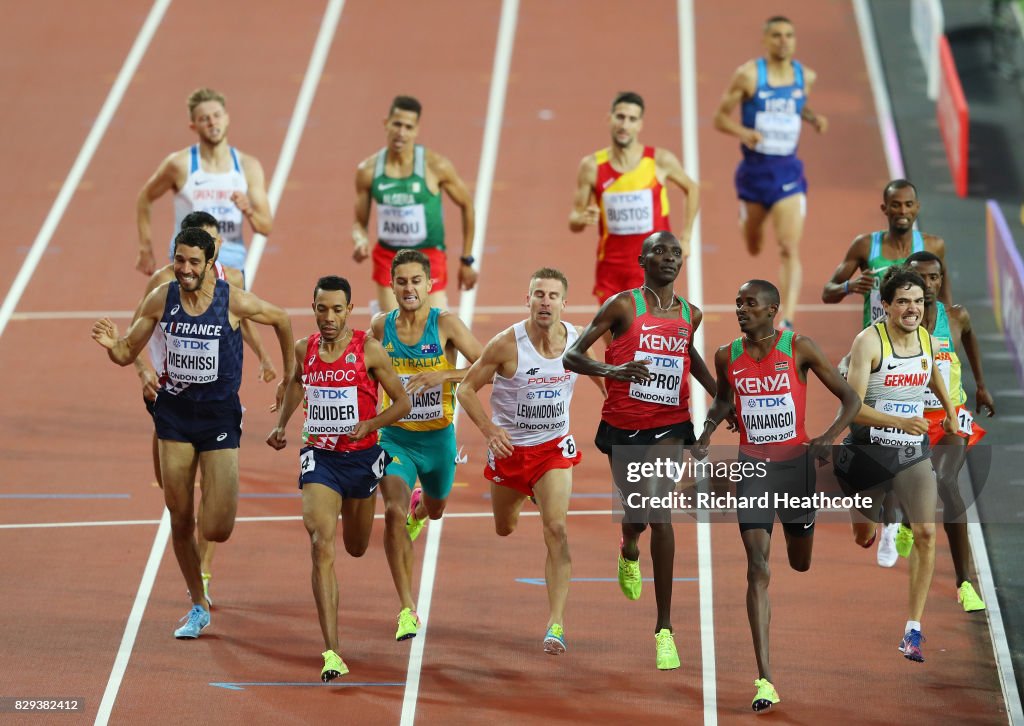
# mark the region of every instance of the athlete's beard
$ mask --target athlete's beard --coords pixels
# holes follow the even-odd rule
[[[191,293],[195,293],[202,289],[207,269],[204,267],[202,272],[197,275],[196,280],[196,284],[194,288],[190,289],[179,279],[177,280],[182,289],[186,292]]]

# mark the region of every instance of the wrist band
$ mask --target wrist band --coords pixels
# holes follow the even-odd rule
[[[845,295],[848,295],[850,291],[849,289],[850,285],[850,281],[848,279],[844,284],[843,291]]]

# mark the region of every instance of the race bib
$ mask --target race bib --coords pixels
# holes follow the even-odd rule
[[[936,358],[935,362],[944,382],[947,393],[950,393],[950,376],[952,361],[945,359]],[[926,409],[942,409],[943,407],[936,395],[932,392],[930,388],[926,388],[924,395],[924,404]]]
[[[439,385],[410,394],[412,408],[409,414],[400,422],[421,422],[437,420],[444,417],[442,386]],[[412,375],[411,374],[398,374],[404,389]]]
[[[576,458],[578,450],[574,439],[571,434],[558,442],[558,446],[562,452],[563,457],[569,459]]]
[[[877,287],[869,292],[869,311],[872,324],[879,321],[885,316],[885,312],[882,303],[879,290]],[[875,285],[878,286],[878,280],[876,277]]]
[[[568,386],[557,387],[525,388],[518,389],[514,425],[519,431],[563,431],[568,428],[569,401]]]
[[[754,396],[740,395],[741,414],[747,439],[751,444],[762,444],[786,442],[796,438],[796,408],[791,393],[778,394],[780,395]]]
[[[629,397],[641,401],[670,406],[678,406],[680,402],[680,395],[684,362],[684,357],[649,353],[637,350],[633,359],[651,361],[648,367],[651,377],[648,381],[631,383],[629,390]]]
[[[895,427],[871,427],[869,432],[870,438],[870,443],[890,447],[911,447],[922,443],[923,435],[916,435],[907,433]],[[875,402],[874,407],[877,411],[900,418],[922,417],[924,406],[924,401],[897,401],[885,399],[881,399]]]
[[[973,436],[973,414],[967,409],[962,407],[957,410],[958,423],[960,432],[968,436]]]
[[[394,206],[379,204],[377,211],[377,223],[378,239],[392,246],[403,247],[411,247],[419,244],[427,239],[427,231],[424,206],[420,204],[404,206]]]
[[[219,339],[186,338],[167,334],[166,339],[166,371],[172,383],[202,384],[211,383],[217,380],[219,365]]]
[[[651,188],[627,192],[607,192],[602,195],[602,205],[604,209],[606,229],[610,235],[624,235],[643,234],[653,231],[654,223],[654,217],[653,194]]]
[[[356,386],[340,387],[325,387],[307,386],[305,395],[307,404],[304,432],[308,435],[339,435],[351,433],[359,421],[358,414],[357,391]]]
[[[756,150],[762,154],[771,155],[787,156],[795,153],[801,129],[801,118],[795,111],[795,102],[791,99],[769,99],[765,102],[769,105],[769,110],[757,112],[755,116],[755,129],[762,134],[762,141],[757,145]]]

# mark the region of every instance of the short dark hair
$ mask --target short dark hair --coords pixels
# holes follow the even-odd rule
[[[182,245],[200,248],[204,254],[206,262],[214,260],[216,252],[216,244],[214,238],[202,228],[190,227],[179,232],[176,236],[174,242],[175,250],[178,246]]]
[[[541,280],[548,279],[560,281],[563,287],[563,296],[567,295],[568,287],[568,280],[564,273],[556,269],[548,267],[544,267],[539,269],[532,274],[530,280],[538,279]]]
[[[638,93],[630,91],[621,91],[615,96],[611,105],[612,112],[618,104],[623,103],[634,104],[641,108],[641,117],[645,108],[644,101],[642,97]]]
[[[944,274],[944,265],[941,258],[932,252],[925,250],[921,250],[910,255],[905,261],[908,266],[915,262],[933,262],[938,263],[940,269],[940,273]]]
[[[411,96],[399,95],[392,100],[388,113],[388,118],[397,110],[412,112],[416,114],[417,120],[421,116],[422,106],[418,99]]]
[[[913,190],[915,199],[918,198],[918,191],[915,185],[908,180],[900,178],[891,181],[883,188],[883,201],[887,203],[893,193],[902,189],[909,188]]]
[[[219,225],[217,220],[212,214],[202,211],[194,211],[185,216],[182,220],[179,229],[184,230],[190,228],[214,227],[219,229]]]
[[[641,248],[641,255],[645,255],[649,253],[651,249],[658,244],[669,240],[673,241],[681,245],[677,237],[671,232],[666,230],[662,230],[651,234],[643,240]]]
[[[768,18],[765,22],[763,27],[765,31],[772,25],[776,23],[785,23],[795,27],[792,21],[788,17],[780,15],[776,15]]]
[[[923,292],[926,286],[920,274],[915,271],[907,264],[894,265],[887,269],[882,279],[880,290],[881,299],[885,302],[891,304],[897,290],[911,286],[919,286]]]
[[[769,281],[761,279],[752,279],[743,284],[741,287],[751,286],[755,288],[760,292],[764,294],[765,299],[769,305],[781,306],[781,297],[778,289],[774,284]]]
[[[398,252],[392,260],[391,269],[392,278],[397,267],[404,264],[420,264],[429,279],[430,275],[430,260],[425,254],[416,249],[403,249]]]
[[[345,278],[334,275],[328,275],[320,278],[317,282],[313,292],[314,301],[319,290],[332,291],[343,291],[346,296],[346,303],[351,303],[352,297],[350,284]]]

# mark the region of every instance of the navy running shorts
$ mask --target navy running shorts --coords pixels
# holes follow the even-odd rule
[[[768,209],[781,199],[796,194],[807,192],[807,184],[804,174],[802,161],[795,156],[777,157],[756,157],[742,160],[737,167],[734,180],[738,198],[747,202],[757,203]]]
[[[199,452],[223,449],[237,449],[240,445],[242,409],[237,393],[224,400],[206,401],[196,401],[175,396],[160,390],[154,405],[154,421],[158,439],[190,443]]]
[[[339,494],[342,498],[363,499],[373,496],[391,458],[377,443],[365,449],[343,452],[333,451],[311,447],[305,447],[300,450],[300,473],[298,483],[300,490],[307,484],[314,483],[326,486]]]

